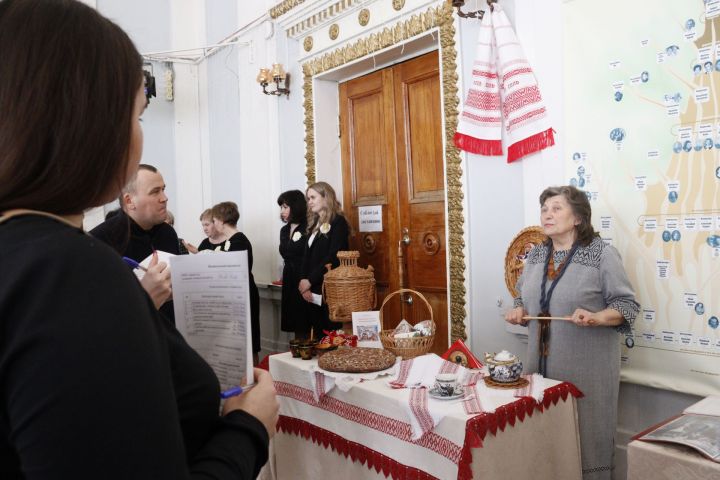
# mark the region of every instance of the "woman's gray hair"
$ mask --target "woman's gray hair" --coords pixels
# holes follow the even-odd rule
[[[541,208],[549,198],[561,195],[565,198],[570,206],[573,213],[580,222],[576,227],[577,235],[577,239],[580,244],[585,246],[591,243],[594,237],[599,235],[594,229],[591,222],[591,207],[586,193],[572,186],[557,186],[546,188],[541,194],[539,198]]]

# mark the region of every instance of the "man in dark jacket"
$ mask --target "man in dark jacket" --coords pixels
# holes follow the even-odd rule
[[[179,254],[178,236],[172,226],[166,224],[168,199],[165,193],[165,185],[163,177],[153,165],[140,164],[136,175],[123,189],[119,199],[121,207],[120,212],[90,231],[91,235],[109,245],[121,255],[140,262],[157,251],[163,251],[175,255]],[[161,312],[174,322],[173,304],[171,298],[170,271],[164,263],[152,262],[141,281],[143,288],[147,291]]]

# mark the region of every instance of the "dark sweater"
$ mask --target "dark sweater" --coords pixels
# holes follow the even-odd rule
[[[109,245],[122,256],[128,257],[140,262],[152,254],[154,250],[164,251],[176,255],[180,254],[177,234],[171,226],[164,222],[154,226],[149,230],[144,230],[123,211],[119,213],[92,229],[89,233]]]
[[[260,323],[259,320],[259,292],[252,273],[253,261],[252,246],[248,238],[241,232],[237,232],[228,239],[230,243],[229,248],[225,250],[224,246],[226,242],[223,242],[221,251],[243,251],[247,251],[249,274],[249,285],[251,316],[252,338],[252,346],[254,354],[260,352],[261,348]]]
[[[89,232],[92,236],[106,243],[120,255],[141,262],[156,250],[167,252],[176,255],[180,255],[179,240],[174,228],[164,222],[154,226],[149,230],[144,230],[121,209],[117,214],[99,225]],[[160,311],[174,324],[175,319],[173,303],[171,299],[160,307]]]
[[[321,294],[324,276],[327,271],[326,265],[330,263],[334,269],[340,264],[337,255],[338,251],[348,250],[349,226],[344,216],[338,214],[330,224],[330,230],[326,233],[317,232],[311,246],[309,242],[310,236],[305,243],[306,247],[302,266],[301,279],[308,279],[311,284],[311,293]],[[323,302],[321,306],[306,302],[306,316],[308,325],[313,327],[316,333],[339,328],[343,325],[334,323],[329,320],[329,314],[327,304]]]
[[[209,238],[204,238],[198,247],[198,251],[209,250],[215,250],[218,246],[221,247],[224,245],[224,242],[220,242],[219,244],[215,244],[210,241]]]
[[[287,224],[280,229],[280,236],[279,251],[284,261],[282,277],[281,324],[281,330],[288,332],[299,332],[308,329],[303,325],[305,315],[306,303],[299,292],[298,287],[301,277],[302,265],[305,253],[306,235],[306,223],[298,224],[293,234],[296,240],[291,237],[290,232],[291,225]]]
[[[152,302],[122,260],[104,244],[74,228],[48,218],[27,215],[0,224],[0,350],[0,476],[3,480],[26,479],[224,479],[254,479],[267,458],[268,435],[259,420],[240,410],[219,418],[219,383],[209,366],[189,347],[172,325],[154,310]]]

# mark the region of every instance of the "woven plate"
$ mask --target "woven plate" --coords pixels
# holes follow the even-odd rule
[[[504,383],[494,381],[491,377],[485,376],[483,379],[486,385],[491,388],[502,389],[513,389],[522,388],[528,385],[529,381],[526,379],[521,377],[521,378],[514,382]]]
[[[540,226],[531,226],[520,231],[515,237],[507,249],[505,260],[505,282],[508,290],[514,298],[520,296],[515,287],[524,267],[524,263],[530,250],[547,239]]]

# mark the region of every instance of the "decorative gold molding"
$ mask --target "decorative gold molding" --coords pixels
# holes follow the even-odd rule
[[[272,19],[275,19],[283,15],[289,11],[293,8],[305,2],[305,0],[285,0],[270,9],[269,14]]]
[[[328,33],[331,40],[335,40],[338,38],[339,34],[339,28],[338,24],[335,23],[330,26]]]
[[[304,79],[304,94],[306,158],[306,177],[309,185],[315,182],[315,149],[314,130],[313,77],[324,72],[404,41],[434,28],[439,28],[440,56],[442,64],[442,90],[445,120],[446,189],[448,206],[448,225],[450,265],[450,283],[449,287],[451,336],[451,342],[460,339],[467,340],[465,321],[465,279],[463,195],[462,188],[462,173],[460,153],[453,143],[453,137],[457,127],[459,102],[457,83],[457,56],[453,10],[449,2],[445,2],[440,6],[430,8],[392,26],[302,64]]]
[[[405,4],[405,0],[393,0],[392,3],[393,8],[397,11],[401,10],[404,6]]]
[[[358,17],[358,22],[362,27],[366,26],[369,22],[370,14],[370,10],[366,8],[364,8],[359,12]]]
[[[312,36],[308,36],[304,39],[303,43],[303,47],[306,52],[308,52],[312,49],[313,45],[313,38]]]
[[[292,38],[296,38],[305,32],[324,24],[328,23],[333,19],[361,1],[362,0],[340,0],[335,3],[309,17],[290,27],[286,31],[287,35]]]

